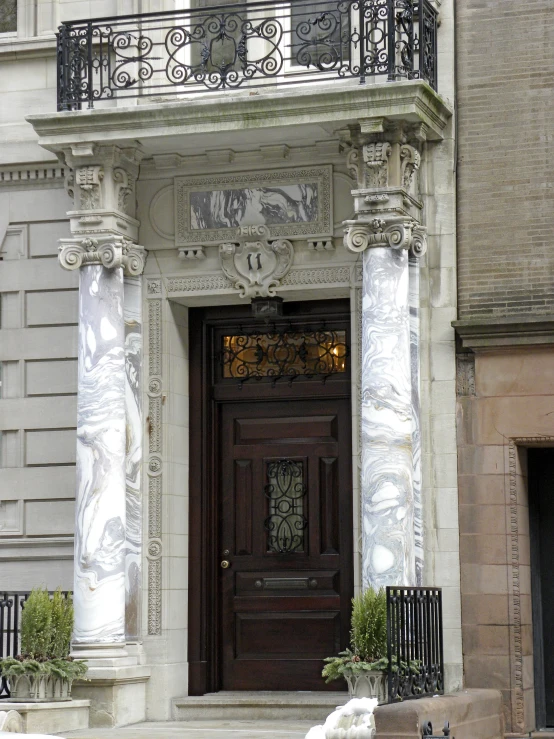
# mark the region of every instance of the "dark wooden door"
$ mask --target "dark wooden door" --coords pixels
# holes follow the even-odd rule
[[[221,404],[220,410],[220,586],[221,688],[227,690],[324,690],[321,674],[322,658],[335,654],[347,644],[352,575],[351,411],[349,399],[276,400]]]
[[[553,574],[554,554],[554,449],[529,449],[528,453],[531,537],[533,614],[536,709],[537,728],[554,727],[554,578]]]

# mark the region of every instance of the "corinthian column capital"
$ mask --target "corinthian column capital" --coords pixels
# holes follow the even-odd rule
[[[59,243],[58,254],[60,265],[67,270],[74,270],[87,265],[101,265],[108,269],[122,267],[127,276],[137,276],[143,273],[147,253],[145,249],[121,237],[115,236],[110,236],[103,238],[61,239]]]
[[[388,218],[378,217],[368,220],[350,220],[344,222],[344,244],[347,250],[357,254],[369,248],[388,247],[395,249],[409,249],[414,256],[420,257],[424,255],[427,249],[426,234],[426,229],[410,218],[405,218],[394,216]]]

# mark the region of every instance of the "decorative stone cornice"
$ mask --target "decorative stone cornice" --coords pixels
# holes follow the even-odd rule
[[[137,276],[143,273],[147,253],[145,249],[121,237],[113,236],[105,238],[93,239],[87,238],[78,240],[72,239],[61,239],[59,243],[58,254],[59,261],[62,267],[67,270],[74,270],[86,265],[101,265],[109,269],[122,267],[128,276]]]
[[[546,346],[554,344],[554,315],[532,316],[512,315],[514,316],[493,316],[461,319],[451,322],[460,340],[461,347],[465,350],[482,351],[492,350],[500,351],[506,348],[537,346]]]
[[[370,221],[362,220],[353,220],[345,221],[344,242],[346,249],[354,253],[362,252],[369,248],[382,247],[388,247],[396,249],[409,249],[414,256],[419,257],[424,255],[427,249],[426,229],[413,219],[400,217],[392,215],[387,220],[381,217],[374,218]]]

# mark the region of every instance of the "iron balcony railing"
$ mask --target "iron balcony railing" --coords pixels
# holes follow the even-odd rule
[[[437,13],[429,0],[279,0],[239,3],[220,0],[207,9],[205,0],[190,0],[191,9],[70,22],[60,25],[58,36],[58,111],[76,110],[84,106],[92,108],[97,101],[259,87],[358,78],[363,83],[369,78],[381,77],[388,80],[424,79],[436,90],[437,78]]]
[[[389,664],[388,681],[388,697],[390,702],[444,693],[443,629],[442,614],[442,592],[440,588],[404,587],[387,587],[387,647]]]

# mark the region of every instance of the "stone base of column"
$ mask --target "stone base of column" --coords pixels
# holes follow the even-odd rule
[[[88,660],[87,681],[78,681],[73,684],[72,695],[75,699],[85,698],[90,700],[90,728],[113,728],[140,722],[146,720],[146,684],[150,676],[150,668],[144,664],[144,655],[139,644],[127,645],[91,645],[75,647],[72,652],[73,657]]]

